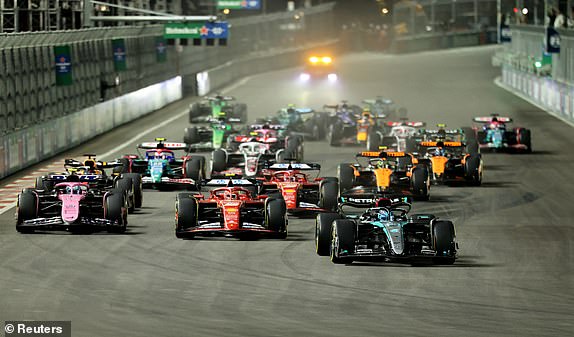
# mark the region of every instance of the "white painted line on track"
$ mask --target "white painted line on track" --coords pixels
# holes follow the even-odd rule
[[[147,135],[183,116],[188,113],[188,110],[184,110],[176,115],[164,121],[163,122],[143,131],[130,139],[126,141],[121,145],[111,150],[99,155],[103,159],[111,155],[128,147],[130,144]],[[236,82],[231,84],[224,88],[219,91],[224,93],[232,91],[250,81],[254,76],[247,76]],[[15,200],[11,204],[3,205],[3,207],[0,207],[0,215],[5,213],[18,205]],[[6,185],[3,189],[20,189],[24,187],[22,186],[11,183]],[[54,162],[48,165],[54,166],[57,165],[59,166],[61,164],[58,162]]]
[[[533,105],[546,112],[550,115],[556,118],[573,127],[574,127],[574,122],[568,120],[559,115],[555,112],[547,110],[548,108],[533,100],[529,97],[520,92],[513,88],[503,83],[500,77],[497,77],[494,81],[495,85],[511,93]]]

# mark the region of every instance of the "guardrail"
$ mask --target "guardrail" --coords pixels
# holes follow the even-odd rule
[[[399,54],[444,49],[483,45],[497,43],[497,30],[489,29],[487,30],[477,30],[457,32],[434,33],[430,34],[422,34],[411,36],[395,37],[391,45],[391,52]]]

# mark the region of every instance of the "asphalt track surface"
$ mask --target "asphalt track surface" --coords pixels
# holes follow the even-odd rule
[[[297,68],[255,76],[229,92],[248,103],[251,118],[263,115],[289,103],[316,107],[345,98],[352,102],[381,93],[408,108],[411,119],[420,119],[431,123],[444,122],[453,128],[470,124],[470,117],[495,112],[511,116],[521,125],[532,128],[534,153],[530,155],[486,154],[483,187],[433,187],[431,201],[415,204],[415,211],[429,211],[456,222],[460,257],[453,266],[419,267],[373,263],[334,265],[327,258],[315,256],[313,240],[314,221],[290,218],[288,240],[242,241],[231,239],[177,240],[173,232],[175,192],[145,192],[143,209],[130,217],[127,235],[74,235],[66,233],[19,235],[15,230],[12,210],[0,216],[0,320],[72,320],[73,336],[474,336],[573,336],[574,332],[574,205],[574,129],[492,84],[499,71],[489,65],[493,47],[397,56],[361,54],[340,58],[340,82],[335,87],[319,83],[302,87],[296,80]],[[70,155],[107,152],[147,128],[181,111],[186,102],[180,102],[71,151]],[[323,164],[323,176],[335,175],[337,163],[351,160],[357,148],[330,148],[325,142],[307,142],[305,158]],[[159,136],[180,141],[186,116],[160,128],[143,140]],[[121,153],[131,151],[133,144]]]

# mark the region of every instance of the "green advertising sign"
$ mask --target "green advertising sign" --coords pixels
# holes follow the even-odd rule
[[[167,45],[166,40],[162,37],[157,37],[156,40],[156,59],[158,63],[163,63],[167,61]]]
[[[54,46],[55,63],[56,79],[56,85],[69,85],[73,84],[72,68],[71,59],[71,49],[69,45],[65,45],[63,46]]]
[[[164,26],[164,39],[187,38],[201,38],[201,30],[203,26],[204,28],[205,23],[166,23]]]
[[[126,54],[125,43],[124,39],[114,39],[110,42],[112,43],[112,47],[114,64],[115,71],[124,71],[127,69],[126,60]]]
[[[259,0],[217,0],[217,8],[220,9],[232,9],[236,10],[238,9],[257,10],[261,8],[261,1]]]

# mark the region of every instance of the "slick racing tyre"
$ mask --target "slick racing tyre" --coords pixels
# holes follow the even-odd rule
[[[35,183],[35,189],[40,190],[47,191],[51,191],[52,189],[54,184],[53,181],[47,180],[40,176],[41,177],[37,177]]]
[[[355,228],[356,226],[354,221],[345,219],[338,219],[333,222],[331,233],[330,258],[331,261],[336,264],[341,264],[352,263],[354,259],[343,256],[347,254],[353,254],[355,249]]]
[[[339,188],[338,181],[334,180],[324,180],[320,182],[319,191],[319,207],[331,211],[336,211],[338,204],[338,198]]]
[[[122,175],[124,178],[128,178],[132,180],[133,189],[134,201],[134,207],[137,209],[141,208],[143,203],[143,188],[141,175],[137,173],[126,173]]]
[[[188,145],[200,143],[201,141],[199,130],[198,131],[197,127],[188,127],[190,128],[185,128],[184,133],[184,140],[183,138],[184,143],[188,144]]]
[[[433,264],[448,265],[452,265],[455,261],[456,250],[455,233],[454,224],[450,221],[435,221],[432,227],[433,247],[436,253],[435,257],[433,259]]]
[[[193,196],[188,193],[179,193],[176,198],[175,221],[175,236],[178,238],[193,238],[194,234],[187,232],[188,229],[197,226],[197,213],[198,207],[197,200]]]
[[[528,148],[524,151],[527,153],[531,153],[532,151],[531,138],[531,134],[530,130],[526,129],[520,129],[518,135],[518,143],[523,144]]]
[[[355,179],[354,170],[350,163],[343,163],[338,165],[338,170],[339,188],[339,192],[342,193],[349,189],[353,188]]]
[[[430,180],[429,173],[426,167],[422,166],[416,166],[412,172],[411,181],[411,187],[413,195],[416,200],[422,200],[427,201],[430,197]]]
[[[26,220],[31,220],[38,217],[37,209],[38,211],[38,198],[36,193],[31,190],[26,189],[18,195],[17,210],[17,219],[16,230],[21,233],[30,233],[34,232],[34,229],[21,226],[22,223]]]
[[[315,239],[315,247],[316,253],[320,256],[329,256],[330,253],[331,235],[332,224],[334,220],[340,219],[342,217],[337,213],[318,213],[316,218]]]
[[[201,184],[203,177],[203,166],[205,162],[205,158],[201,156],[195,156],[185,162],[185,177],[195,180],[195,184],[192,188],[197,190],[201,190]]]
[[[109,192],[105,195],[104,204],[104,218],[114,223],[112,225],[108,225],[107,230],[110,233],[124,233],[127,228],[127,203],[125,195],[125,191],[119,188],[115,188]]]
[[[221,172],[227,169],[227,155],[225,151],[221,149],[217,149],[212,152],[212,172]]]
[[[380,134],[374,131],[370,131],[367,138],[367,150],[370,151],[379,151],[379,146],[380,146],[382,142],[382,138]]]
[[[287,226],[286,205],[284,199],[280,198],[277,199],[273,198],[268,198],[265,204],[265,226],[266,228],[275,232],[279,238],[284,239],[287,237]]]
[[[480,186],[482,182],[482,162],[480,154],[474,154],[469,156],[466,160],[464,170],[465,168],[465,177],[468,183],[473,186]]]
[[[122,175],[122,177],[117,179],[114,187],[123,190],[126,195],[127,199],[128,207],[128,211],[131,215],[135,210],[135,199],[134,186],[133,182],[131,178],[124,175]]]

